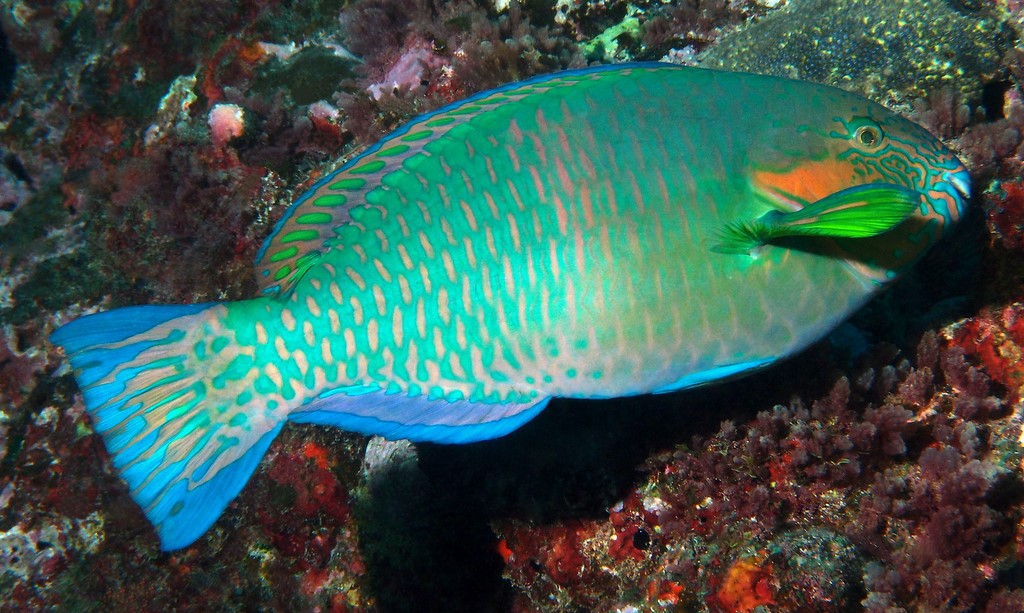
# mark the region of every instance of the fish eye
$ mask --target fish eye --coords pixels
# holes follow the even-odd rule
[[[869,149],[874,149],[882,145],[883,135],[881,128],[873,122],[865,121],[862,125],[858,126],[853,135],[855,142]]]

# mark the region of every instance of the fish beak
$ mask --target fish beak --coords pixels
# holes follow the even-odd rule
[[[962,165],[958,165],[956,169],[946,171],[941,174],[941,180],[936,186],[936,192],[931,192],[935,199],[931,204],[932,211],[941,215],[947,221],[956,221],[965,213],[970,201],[971,189],[971,181],[969,173]]]
[[[946,172],[943,177],[944,181],[952,185],[955,189],[965,201],[970,199],[970,176],[966,169],[962,168],[955,172]]]

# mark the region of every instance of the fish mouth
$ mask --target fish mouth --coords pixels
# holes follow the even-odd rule
[[[966,169],[962,168],[955,172],[946,172],[943,176],[943,180],[954,188],[965,202],[969,200],[971,195],[970,175]]]
[[[937,214],[943,218],[944,226],[956,221],[965,214],[971,195],[971,180],[969,172],[960,164],[957,168],[942,173],[936,191],[929,192],[931,203],[932,214]]]

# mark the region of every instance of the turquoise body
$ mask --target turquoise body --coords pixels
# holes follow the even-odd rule
[[[533,417],[551,397],[599,398],[671,391],[749,372],[795,353],[828,332],[911,264],[958,220],[970,182],[960,161],[921,128],[860,97],[827,87],[773,78],[640,63],[563,73],[505,86],[416,119],[324,179],[293,205],[260,253],[257,269],[264,297],[235,303],[129,308],[81,318],[54,333],[74,364],[91,415],[124,478],[169,550],[188,545],[204,532],[241,488],[285,420],[335,425],[364,433],[417,440],[467,442],[501,436]],[[719,253],[711,250],[722,227],[777,211],[794,211],[850,186],[892,184],[921,193],[921,209],[893,230],[865,239],[803,237],[772,242],[747,253]]]

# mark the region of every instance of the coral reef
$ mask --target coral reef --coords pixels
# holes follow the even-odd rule
[[[1024,20],[1022,2],[857,0],[838,12],[819,0],[516,2],[365,0],[70,3],[21,0],[0,10],[0,610],[186,610],[763,611],[1024,610],[1024,498],[1021,437],[1024,328],[1024,54],[1016,34]],[[326,428],[288,426],[249,485],[210,534],[183,551],[161,554],[152,529],[128,497],[88,419],[62,356],[46,339],[56,326],[84,313],[119,305],[243,298],[254,292],[250,262],[286,205],[329,169],[411,116],[504,82],[587,63],[658,59],[801,76],[859,89],[903,111],[949,142],[969,164],[979,193],[959,237],[828,341],[746,383],[664,397],[556,403],[537,420],[505,439],[463,447],[391,445]]]
[[[536,608],[558,602],[557,610],[614,610],[676,600],[714,611],[752,611],[761,604],[780,611],[846,611],[862,600],[868,611],[885,611],[896,605],[912,610],[962,610],[998,602],[1024,606],[1024,593],[999,579],[1015,565],[1013,557],[995,561],[1020,541],[1024,484],[1019,473],[1021,408],[1008,406],[991,393],[1000,387],[967,360],[968,352],[954,342],[960,326],[952,326],[941,338],[930,332],[920,342],[914,364],[895,350],[838,379],[830,393],[807,405],[799,398],[764,412],[742,427],[726,421],[711,438],[695,440],[691,448],[651,455],[645,467],[648,478],[612,508],[604,520],[560,522],[543,527],[516,521],[495,524],[507,551],[508,576]],[[637,595],[636,585],[656,586]],[[665,588],[683,586],[666,597]]]

